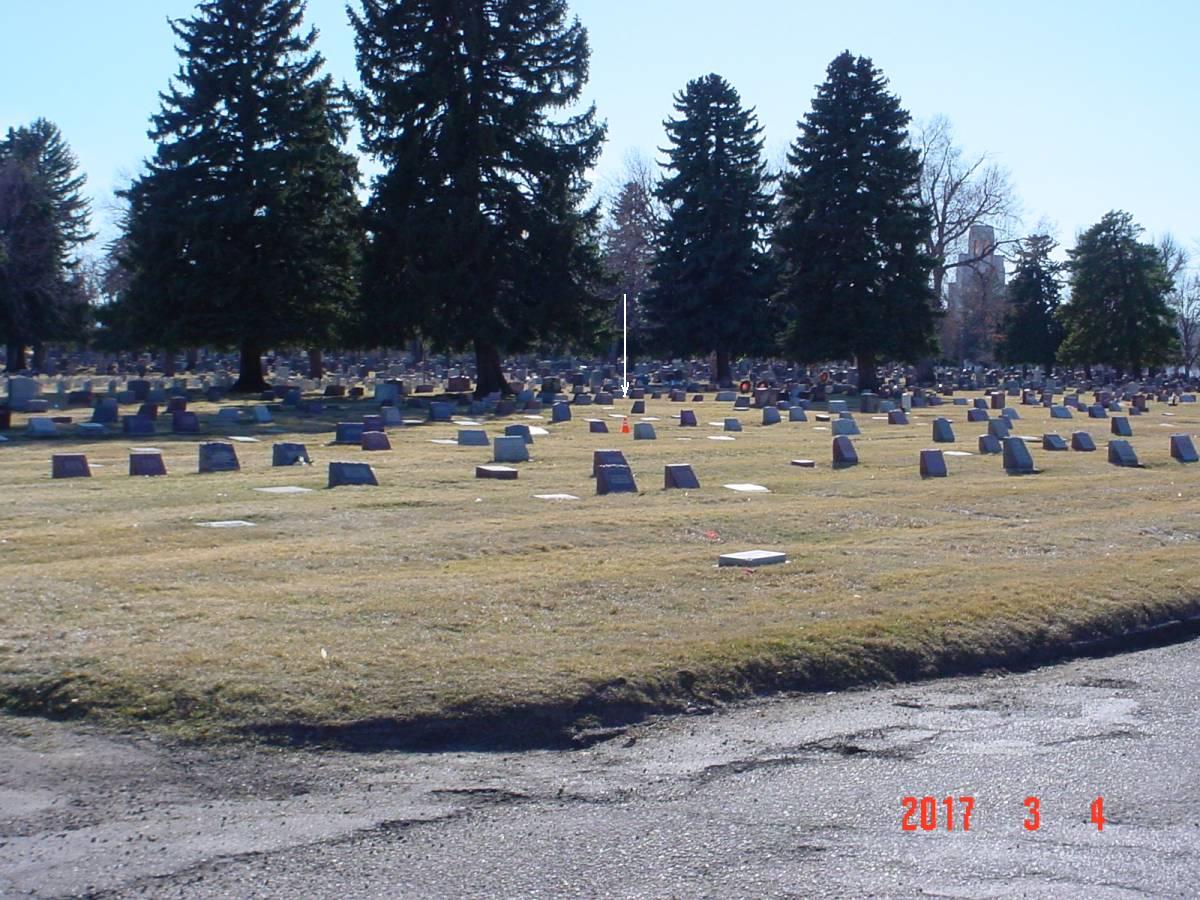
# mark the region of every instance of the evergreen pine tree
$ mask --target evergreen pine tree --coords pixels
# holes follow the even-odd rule
[[[1058,314],[1061,298],[1063,265],[1050,257],[1057,243],[1048,235],[1032,235],[1021,242],[1017,249],[1016,268],[1007,286],[1007,313],[1004,324],[1004,332],[998,348],[1001,360],[1008,364],[1032,364],[1041,366],[1048,377],[1052,373],[1056,355],[1065,335]]]
[[[82,192],[86,177],[77,172],[78,162],[55,124],[40,118],[28,126],[10,129],[0,145],[0,333],[7,346],[6,367],[11,373],[25,368],[27,345],[35,348],[34,368],[41,368],[41,350],[47,340],[79,339],[79,324],[85,318],[77,308],[84,300],[78,286],[78,259],[73,252],[92,238],[89,228],[89,205]]]
[[[1177,339],[1174,316],[1166,300],[1173,283],[1157,246],[1137,241],[1142,230],[1125,211],[1112,211],[1080,236],[1074,249],[1068,251],[1071,292],[1070,302],[1061,309],[1067,335],[1058,354],[1064,362],[1087,365],[1097,363],[1109,365],[1136,378],[1145,367],[1165,364],[1171,357]]]
[[[375,180],[368,208],[369,243],[364,276],[372,317],[381,332],[393,338],[416,330],[438,350],[475,350],[477,395],[508,391],[501,367],[501,352],[523,352],[539,341],[594,341],[606,301],[594,289],[602,276],[597,243],[598,208],[584,206],[587,171],[597,159],[604,133],[591,108],[557,121],[552,115],[577,103],[587,74],[589,52],[585,28],[568,18],[565,0],[362,0],[361,14],[351,11],[362,87],[357,107],[367,150],[386,170]]]
[[[857,360],[860,391],[877,387],[877,362],[886,358],[913,362],[934,350],[934,318],[930,274],[934,262],[922,249],[930,229],[930,215],[919,196],[920,166],[919,152],[908,145],[906,128],[911,117],[886,90],[886,80],[869,59],[846,52],[834,59],[789,154],[790,171],[784,176],[781,194],[781,224],[776,237],[776,249],[783,268],[780,299],[791,317],[782,347],[798,359],[811,362],[854,356]]]
[[[665,122],[669,142],[667,173],[656,191],[666,213],[651,274],[652,285],[643,301],[654,344],[671,356],[716,355],[716,380],[723,385],[730,382],[732,354],[762,350],[770,337],[769,298],[772,289],[770,260],[764,244],[773,211],[764,164],[761,159],[762,137],[753,109],[743,109],[737,91],[719,75],[711,74],[692,81],[674,99],[678,117]]]
[[[316,30],[301,33],[304,0],[203,0],[192,19],[171,22],[184,61],[152,121],[151,137],[158,143],[153,161],[125,194],[129,204],[127,263],[131,275],[123,318],[144,340],[174,346],[209,344],[237,348],[242,362],[234,390],[250,392],[265,389],[260,356],[271,345],[320,344],[332,340],[356,298],[359,245],[356,162],[343,149],[347,117],[328,76],[318,75],[324,60],[314,49]]]

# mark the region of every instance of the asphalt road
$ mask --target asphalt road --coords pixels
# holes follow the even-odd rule
[[[511,753],[359,753],[246,749],[195,750],[38,720],[0,717],[0,895],[134,897],[1056,897],[1200,896],[1200,641],[1104,659],[1086,660],[1016,675],[956,679],[883,689],[753,703],[713,715],[655,722],[585,750]],[[913,797],[915,831],[902,830],[905,796]],[[1039,828],[1029,831],[1028,797],[1038,797]],[[1096,798],[1103,797],[1104,830],[1090,816]],[[969,830],[962,829],[967,797],[974,798]],[[952,797],[953,830],[946,830],[946,797]]]

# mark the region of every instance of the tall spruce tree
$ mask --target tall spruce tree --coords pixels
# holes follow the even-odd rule
[[[678,116],[664,123],[670,143],[666,174],[655,193],[666,211],[644,304],[653,343],[673,357],[715,353],[717,382],[729,384],[732,354],[764,350],[770,335],[771,262],[765,244],[773,210],[765,167],[761,157],[763,142],[754,109],[743,109],[738,92],[721,76],[712,74],[690,81],[673,103]]]
[[[935,262],[922,250],[931,226],[929,210],[920,200],[920,157],[908,143],[906,129],[911,117],[886,89],[887,81],[869,59],[845,52],[833,60],[788,157],[791,167],[783,179],[776,249],[783,268],[779,298],[791,317],[782,345],[785,351],[806,362],[855,357],[861,391],[878,386],[877,365],[883,358],[913,362],[933,351],[935,315],[929,274]]]
[[[1177,337],[1173,312],[1166,301],[1173,285],[1163,257],[1155,245],[1137,241],[1142,230],[1127,212],[1112,211],[1080,235],[1074,249],[1068,251],[1071,289],[1071,300],[1061,309],[1067,334],[1058,355],[1064,362],[1084,365],[1105,364],[1137,378],[1145,367],[1166,364],[1174,351]]]
[[[233,390],[250,392],[265,389],[260,355],[272,345],[317,345],[331,340],[357,297],[357,266],[361,248],[356,161],[341,149],[346,137],[347,113],[328,77],[318,75],[324,60],[314,49],[317,31],[301,32],[304,0],[204,0],[192,19],[171,21],[184,62],[151,123],[156,152],[145,173],[124,193],[129,203],[126,263],[130,270],[124,319],[145,342],[177,347],[198,344],[234,347],[240,352],[240,373]]]
[[[34,368],[40,368],[45,341],[77,339],[82,315],[78,307],[86,301],[79,288],[77,250],[93,237],[89,227],[89,205],[82,192],[86,177],[79,173],[77,161],[56,125],[42,118],[29,125],[10,129],[0,145],[0,334],[7,344],[6,369],[13,373],[26,367],[26,347],[35,347]]]
[[[395,338],[415,330],[439,350],[475,350],[477,395],[509,390],[501,369],[501,352],[522,352],[538,342],[592,341],[602,322],[605,300],[596,289],[602,275],[595,236],[599,209],[583,206],[588,187],[585,175],[598,156],[605,131],[591,108],[556,120],[552,115],[577,103],[587,74],[589,54],[586,32],[577,20],[569,21],[565,0],[363,0],[360,14],[351,10],[362,89],[358,105],[364,148],[386,170],[375,179],[368,207],[369,242],[365,272],[367,300],[380,333]]]
[[[1050,257],[1057,243],[1047,235],[1031,235],[1019,244],[1016,252],[1015,271],[1007,286],[1007,309],[1002,337],[998,348],[1000,357],[1004,363],[1041,365],[1047,377],[1052,373],[1057,353],[1065,335],[1058,313],[1060,306],[1064,265]]]

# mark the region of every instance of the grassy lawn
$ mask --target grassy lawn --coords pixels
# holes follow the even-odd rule
[[[354,421],[374,406],[350,401],[318,423],[276,412],[276,427],[209,425],[206,437],[25,440],[21,414],[0,451],[0,564],[5,587],[0,612],[0,691],[9,708],[152,722],[195,736],[217,736],[275,724],[335,725],[378,719],[398,729],[448,718],[478,720],[528,710],[571,718],[618,703],[634,709],[674,708],[774,687],[823,687],[1010,663],[1066,642],[1200,610],[1200,468],[1169,459],[1169,434],[1199,430],[1200,408],[1153,404],[1148,414],[1130,419],[1142,470],[1107,464],[1108,420],[1050,420],[1046,409],[1021,406],[1013,434],[1034,436],[1035,476],[1007,477],[998,457],[974,454],[981,424],[967,424],[965,406],[915,410],[907,428],[860,414],[859,467],[831,470],[828,422],[759,424],[759,411],[739,412],[745,428],[733,441],[708,440],[730,408],[709,398],[701,404],[647,403],[659,440],[589,434],[585,419],[629,408],[576,407],[574,421],[557,425],[516,417],[483,424],[493,437],[512,421],[544,426],[517,481],[475,480],[474,465],[491,461],[489,449],[431,443],[456,435],[457,424],[392,429],[390,453],[329,446],[334,420]],[[595,448],[623,449],[642,493],[596,497],[590,471]],[[949,478],[921,480],[916,463],[937,415],[951,418],[963,457],[948,457]],[[197,441],[227,434],[256,435],[262,442],[238,444],[241,473],[196,475]],[[381,486],[325,489],[328,461],[368,460]],[[789,564],[753,570],[715,568],[719,553],[756,548],[786,550]],[[128,448],[161,447],[169,478],[128,478]],[[1040,434],[1089,430],[1100,448],[1094,453],[1041,451]],[[86,452],[94,468],[91,480],[49,478],[52,452]],[[306,441],[313,468],[271,468],[272,440]],[[663,464],[691,462],[702,484],[696,492],[662,490]],[[268,494],[253,489],[286,484],[315,488],[312,493]],[[196,523],[236,519],[254,522],[253,528],[210,529]],[[695,408],[701,427],[681,429],[671,415]],[[738,494],[722,484],[759,482],[770,494]],[[547,493],[574,493],[577,502],[535,499]],[[789,465],[798,456],[817,460],[815,470]]]

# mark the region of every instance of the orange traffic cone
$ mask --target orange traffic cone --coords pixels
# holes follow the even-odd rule
[[[629,424],[628,417],[623,417],[621,429],[621,434],[626,434],[630,433],[630,428]]]

